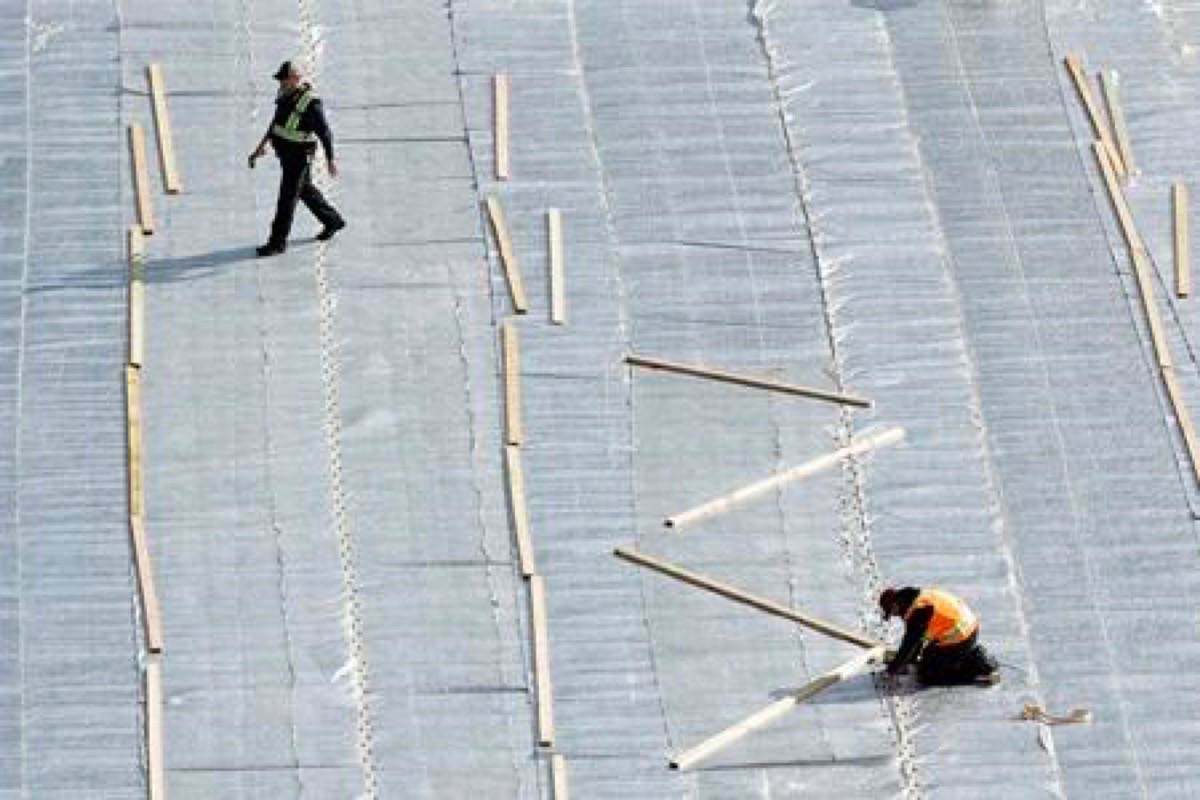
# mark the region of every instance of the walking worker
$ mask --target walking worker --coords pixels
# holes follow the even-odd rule
[[[996,663],[978,642],[979,621],[977,616],[964,601],[947,591],[937,588],[887,588],[879,596],[879,606],[884,618],[901,617],[905,623],[905,633],[898,651],[888,664],[887,675],[897,677],[908,665],[915,662],[918,682],[928,685],[996,684],[1000,679]]]
[[[268,142],[278,157],[282,171],[276,212],[268,241],[256,250],[260,257],[276,255],[285,252],[297,201],[302,201],[324,226],[315,238],[326,242],[347,224],[334,207],[329,204],[311,180],[311,164],[319,141],[324,150],[330,175],[337,177],[338,169],[334,153],[332,133],[325,117],[321,101],[294,62],[285,61],[273,76],[279,83],[274,115],[270,126],[249,159],[249,166],[253,168],[257,159],[264,156]]]

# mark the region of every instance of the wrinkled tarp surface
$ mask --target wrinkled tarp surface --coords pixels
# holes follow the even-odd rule
[[[144,394],[147,524],[163,615],[167,779],[171,797],[551,797],[548,757],[536,745],[528,588],[519,575],[505,488],[500,323],[511,319],[519,334],[526,490],[538,571],[545,580],[557,740],[575,797],[1191,797],[1200,792],[1200,561],[1194,516],[1200,492],[1157,369],[1128,256],[1091,153],[1092,130],[1061,62],[1067,52],[1118,74],[1138,169],[1126,188],[1156,271],[1156,299],[1188,408],[1200,415],[1194,342],[1200,310],[1174,295],[1169,186],[1195,178],[1200,10],[1184,0],[754,0],[416,0],[66,3],[3,3],[0,304],[0,799],[145,796],[141,626],[126,526],[124,367],[127,333],[124,228],[135,219],[124,125],[137,121],[154,135],[144,67],[163,64],[184,192],[169,197],[150,158],[157,228],[148,242]],[[856,654],[853,648],[615,560],[624,544],[876,637],[896,637],[874,614],[874,594],[887,583],[945,585],[970,601],[1005,678],[998,688],[886,691],[858,676],[683,773],[666,769],[673,756]],[[254,259],[274,210],[277,166],[244,162],[268,123],[279,61],[302,62],[327,104],[342,174],[316,177],[351,225],[327,246],[302,208],[286,256]],[[662,519],[885,426],[903,426],[908,440],[679,531]],[[869,411],[628,367],[631,352],[864,395]],[[482,206],[489,195],[502,202],[531,309],[516,317]],[[546,209],[564,214],[568,320],[550,323]],[[495,180],[492,78],[510,75],[512,179]],[[1093,723],[1049,729],[1015,719],[1025,703],[1092,710]]]

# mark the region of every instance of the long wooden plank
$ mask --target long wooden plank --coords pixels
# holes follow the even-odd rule
[[[179,193],[182,188],[176,163],[171,125],[167,106],[165,85],[160,64],[153,63],[148,66],[147,71],[157,135],[159,157],[165,191],[170,194]]]
[[[1136,282],[1139,288],[1145,318],[1150,332],[1155,359],[1160,367],[1168,367],[1173,364],[1156,302],[1148,255],[1106,149],[1098,142],[1094,142],[1093,148],[1121,229],[1130,252]]]
[[[527,303],[519,265],[512,248],[511,238],[502,208],[497,198],[489,196],[486,200],[486,205],[500,254],[501,262],[515,313],[524,314],[527,310]]]
[[[1173,188],[1174,250],[1175,259],[1176,291],[1177,297],[1182,298],[1189,297],[1191,288],[1190,267],[1189,199],[1186,183],[1176,182]]]
[[[133,225],[128,228],[127,235],[129,275],[128,315],[129,331],[129,363],[139,367],[143,365],[144,355],[144,240],[140,227]]]
[[[1109,69],[1100,71],[1100,80],[1103,94],[1107,105],[1121,165],[1127,175],[1136,175],[1136,170],[1128,128],[1120,99],[1119,84],[1119,78],[1116,70]]]
[[[740,488],[726,495],[707,502],[683,512],[667,517],[664,521],[665,527],[680,528],[706,518],[726,512],[784,486],[834,467],[847,458],[901,442],[905,435],[903,429],[892,428],[877,433],[854,438],[849,445],[800,465],[774,474],[764,479]]]
[[[544,584],[541,576],[533,575],[529,581],[531,608],[531,616],[534,638],[533,650],[537,701],[537,718],[538,742],[540,747],[553,747],[555,739],[553,704],[553,692],[550,671],[550,661],[549,642]]]
[[[1173,408],[1177,423],[1180,429],[1196,481],[1200,484],[1200,446],[1188,406],[1173,367],[1163,368],[1163,379],[1167,389],[1168,397]]]
[[[1126,173],[1125,167],[1117,155],[1117,149],[1108,126],[1092,94],[1087,76],[1083,69],[1081,61],[1077,55],[1071,54],[1066,56],[1064,60],[1079,95],[1096,136],[1115,157],[1114,167],[1119,175],[1123,177]]]
[[[150,553],[145,530],[145,522],[143,516],[130,516],[130,527],[135,567],[143,615],[143,624],[147,647],[151,653],[160,653],[163,649],[163,634],[160,608]]]
[[[128,127],[128,134],[131,157],[131,167],[138,223],[144,234],[149,235],[154,232],[154,219],[146,161],[144,132],[140,123],[131,123]]]
[[[562,325],[566,323],[566,303],[564,265],[564,248],[561,209],[552,208],[547,211],[547,223],[550,271],[551,295],[551,323]]]
[[[143,446],[140,369],[133,365],[127,365],[125,369],[127,409],[127,420],[128,468],[127,472],[129,497],[128,501],[130,518],[144,515],[144,501],[142,463]]]
[[[503,73],[498,73],[493,77],[494,99],[494,120],[495,124],[494,137],[496,176],[498,180],[506,180],[510,178],[510,153],[509,148],[510,130],[510,79],[508,75]]]
[[[1158,310],[1153,288],[1152,267],[1125,198],[1104,148],[1095,142],[1094,148],[1110,198],[1130,249],[1144,315],[1150,331],[1153,349],[1174,414],[1182,435],[1195,478],[1200,484],[1200,447],[1188,407],[1174,370],[1173,362]]]
[[[553,792],[553,800],[569,800],[569,790],[568,771],[565,758],[562,754],[556,753],[551,756],[550,764]]]
[[[699,574],[645,554],[631,548],[618,547],[614,551],[614,556],[690,585],[718,595],[732,601],[793,622],[830,637],[868,649],[882,646],[882,643],[840,627],[797,610],[757,596]]]
[[[520,447],[508,444],[505,448],[505,459],[510,507],[518,553],[519,568],[523,577],[528,578],[536,574],[536,562],[528,518],[524,477]]]
[[[164,728],[164,698],[161,663],[153,656],[146,664],[144,677],[147,768],[148,795],[151,800],[166,800],[166,782]]]
[[[800,704],[869,667],[882,661],[886,650],[881,646],[870,649],[832,670],[821,675],[787,696],[770,704],[741,721],[721,731],[703,742],[673,758],[670,762],[670,768],[683,770],[727,747],[751,732],[766,725],[790,711]]]
[[[626,362],[639,367],[664,371],[739,385],[829,401],[841,404],[867,408],[871,407],[871,401],[849,395],[827,391],[810,387],[754,377],[696,365],[692,365],[634,354],[626,355]]]
[[[501,323],[501,338],[505,407],[504,411],[506,444],[521,445],[524,439],[521,402],[520,367],[520,353],[518,333],[514,323],[510,319]]]

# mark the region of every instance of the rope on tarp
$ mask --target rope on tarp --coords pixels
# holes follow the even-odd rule
[[[1092,712],[1084,708],[1074,708],[1064,715],[1056,715],[1048,713],[1043,707],[1037,704],[1025,704],[1018,718],[1024,721],[1032,721],[1051,726],[1056,725],[1090,723],[1093,718]]]

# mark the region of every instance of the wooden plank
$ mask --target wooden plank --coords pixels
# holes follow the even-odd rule
[[[141,125],[137,123],[131,123],[128,127],[128,133],[131,156],[131,164],[137,216],[143,234],[150,235],[154,230],[154,218],[150,192],[146,161],[144,134]]]
[[[178,173],[173,144],[173,138],[166,98],[165,83],[162,74],[161,66],[157,63],[153,63],[148,66],[147,71],[157,135],[159,157],[165,191],[170,194],[178,194],[182,188]]]
[[[1102,172],[1108,193],[1130,252],[1136,282],[1141,296],[1144,314],[1150,333],[1155,358],[1160,367],[1171,366],[1172,360],[1156,303],[1148,255],[1135,223],[1133,217],[1106,150],[1100,143],[1095,142],[1093,149]]]
[[[128,316],[129,330],[129,363],[139,367],[144,363],[144,238],[140,227],[133,225],[128,228],[127,235],[129,274]]]
[[[633,354],[626,355],[626,362],[632,365],[644,368],[660,370],[755,388],[824,400],[836,403],[866,408],[872,407],[871,401],[852,396],[804,386],[738,374],[697,365],[691,365]]]
[[[125,369],[127,409],[128,472],[129,512],[130,517],[142,516],[144,512],[142,461],[143,442],[142,429],[140,368],[128,364]]]
[[[1162,369],[1164,383],[1166,387],[1169,400],[1173,409],[1192,467],[1195,479],[1200,485],[1200,442],[1198,442],[1193,422],[1182,389],[1179,384],[1174,368],[1170,367]]]
[[[534,662],[537,702],[537,716],[538,744],[542,747],[552,747],[555,739],[552,684],[550,673],[550,657],[544,584],[541,576],[535,575],[529,578],[531,609],[531,616],[534,638]]]
[[[1200,448],[1186,401],[1174,370],[1172,357],[1158,311],[1153,288],[1152,269],[1148,255],[1134,224],[1132,215],[1105,150],[1099,143],[1094,143],[1094,149],[1108,192],[1129,247],[1144,314],[1149,328],[1155,357],[1190,460],[1196,480],[1200,484]]]
[[[903,441],[905,432],[899,428],[892,428],[877,433],[852,439],[850,445],[736,490],[722,497],[710,501],[665,519],[664,526],[672,528],[678,528],[727,511],[786,485],[839,465],[844,459]]]
[[[509,500],[518,554],[519,567],[523,577],[528,578],[536,573],[535,557],[527,510],[525,486],[520,448],[513,445],[506,445],[505,450],[505,458]]]
[[[757,596],[629,548],[619,547],[614,550],[614,555],[622,559],[738,603],[793,622],[830,637],[868,649],[882,646],[882,643],[796,610]]]
[[[1064,61],[1071,76],[1096,136],[1116,157],[1117,150],[1108,127],[1100,110],[1094,99],[1080,59],[1077,55],[1071,54],[1065,57]],[[1114,160],[1114,167],[1119,175],[1123,177],[1126,173],[1124,166],[1119,157]]]
[[[683,770],[727,747],[751,732],[786,714],[800,704],[869,667],[882,661],[886,650],[881,646],[870,649],[832,670],[821,675],[787,696],[770,704],[741,721],[723,730],[696,746],[674,757],[670,762],[670,768]]]
[[[561,754],[556,753],[551,756],[550,764],[553,792],[553,800],[569,800],[569,789],[568,772],[565,757]]]
[[[493,82],[494,94],[494,120],[495,124],[494,137],[496,176],[498,180],[506,180],[510,178],[509,132],[510,124],[510,79],[508,75],[503,73],[499,73],[494,76]]]
[[[145,528],[144,517],[131,515],[129,523],[133,548],[134,562],[142,608],[144,631],[148,650],[152,653],[160,653],[163,649],[163,637],[160,607]]]
[[[166,800],[166,780],[164,730],[164,699],[161,662],[153,656],[146,664],[144,677],[147,766],[148,795],[151,800]]]
[[[508,445],[519,445],[524,442],[521,404],[520,361],[518,332],[512,320],[504,320],[501,325],[501,341],[505,406],[505,440]]]
[[[1177,298],[1187,298],[1190,294],[1190,246],[1189,223],[1189,197],[1186,183],[1176,182],[1173,188],[1174,248]]]
[[[1122,234],[1131,253],[1145,249],[1134,221],[1123,191],[1120,186],[1108,149],[1099,140],[1093,143],[1093,150],[1108,190],[1109,198],[1115,211]]]
[[[511,239],[501,205],[496,197],[487,197],[486,202],[489,217],[496,239],[501,261],[514,310],[519,315],[527,312],[527,303],[519,266],[512,248]]]
[[[141,367],[144,359],[144,283],[139,279],[135,278],[130,281],[128,298],[129,332],[129,363],[134,366]]]
[[[1100,71],[1100,82],[1108,109],[1120,162],[1126,174],[1133,175],[1137,172],[1135,164],[1126,120],[1120,100],[1119,85],[1119,77],[1115,70],[1109,69]]]
[[[547,213],[551,294],[551,321],[555,324],[566,324],[566,306],[564,277],[564,251],[561,210],[552,207]]]
[[[145,242],[144,235],[140,227],[136,225],[130,225],[127,230],[127,250],[128,264],[131,274],[144,268],[145,256]]]

